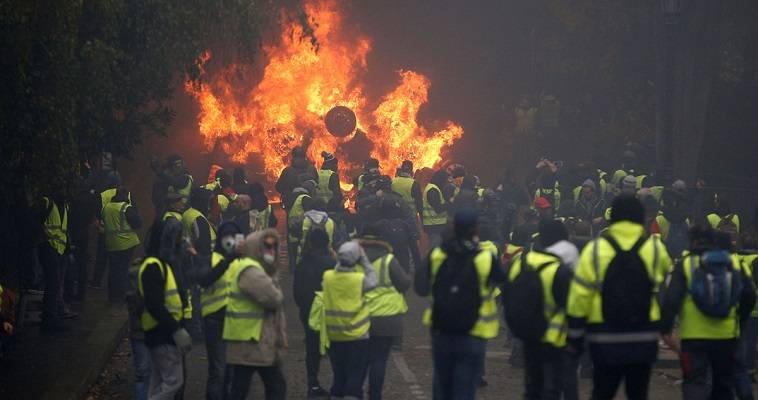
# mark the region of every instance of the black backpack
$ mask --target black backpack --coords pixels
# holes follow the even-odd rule
[[[461,258],[448,257],[441,265],[435,276],[432,291],[433,298],[432,315],[432,329],[439,332],[457,334],[466,334],[470,332],[479,318],[479,311],[482,301],[480,292],[478,272],[474,263],[475,254]]]
[[[637,241],[632,248],[627,251],[621,249],[616,241],[609,235],[602,236],[613,248],[616,254],[608,266],[602,285],[602,312],[604,321],[613,329],[621,331],[635,330],[650,322],[649,315],[654,284],[643,261],[639,255],[639,250],[648,238],[644,236]],[[596,274],[599,266],[595,264]]]
[[[504,310],[506,322],[515,337],[526,342],[540,341],[548,326],[548,323],[544,316],[545,301],[542,280],[540,276],[541,272],[555,261],[548,261],[532,269],[527,262],[527,252],[521,252],[521,267],[519,273],[513,281],[509,283],[507,288],[504,292]]]

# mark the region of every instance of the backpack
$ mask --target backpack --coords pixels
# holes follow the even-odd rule
[[[616,254],[609,264],[602,285],[601,293],[602,299],[602,313],[604,321],[612,328],[621,331],[635,330],[649,323],[649,315],[652,295],[654,287],[653,280],[649,274],[645,264],[639,254],[639,250],[649,237],[643,236],[628,250],[621,249],[615,239],[609,235],[602,236],[612,247]],[[596,263],[594,271],[598,272],[599,267]],[[658,261],[654,260],[654,268]],[[597,241],[594,245],[598,245]]]
[[[521,267],[519,273],[504,292],[504,310],[506,322],[515,337],[526,342],[540,341],[546,331],[548,323],[544,316],[545,303],[542,279],[540,275],[543,270],[555,261],[548,261],[535,268],[531,268],[527,262],[527,252],[521,252]]]
[[[466,334],[470,332],[479,318],[479,311],[482,301],[480,291],[478,273],[473,261],[475,256],[467,256],[462,259],[456,259],[449,257],[443,262],[436,274],[432,288],[433,301],[432,314],[432,329],[439,332],[455,334]]]
[[[719,231],[725,233],[729,235],[730,239],[733,243],[737,242],[739,238],[739,230],[736,224],[733,220],[736,214],[729,214],[721,218],[716,228]]]
[[[725,318],[729,316],[731,310],[739,301],[743,287],[740,273],[733,268],[731,255],[726,251],[707,251],[700,257],[700,267],[695,267],[696,260],[694,255],[690,256],[691,283],[689,292],[696,306],[703,314],[715,318]]]

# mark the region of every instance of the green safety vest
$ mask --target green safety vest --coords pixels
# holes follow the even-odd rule
[[[637,190],[641,189],[645,179],[648,176],[646,175],[640,175],[635,177],[636,179],[636,183],[635,187]]]
[[[315,224],[310,218],[306,217],[303,220],[301,237],[300,235],[298,246],[297,261],[299,262],[301,259],[302,254],[301,254],[304,247],[307,236],[313,224]],[[331,247],[333,240],[334,235],[335,225],[334,221],[329,217],[324,225],[324,228],[328,236],[329,246]]]
[[[441,190],[437,185],[430,183],[425,188],[423,195],[423,201],[422,222],[424,226],[432,226],[445,225],[447,222],[447,212],[445,211],[437,213],[428,200],[428,193],[433,190],[437,191],[443,204],[445,201]]]
[[[360,174],[357,180],[357,187],[358,191],[362,190],[365,184],[365,174]]]
[[[482,300],[479,312],[479,318],[472,329],[469,333],[470,335],[485,339],[491,339],[496,337],[499,331],[499,320],[496,299],[497,292],[495,291],[496,287],[489,285],[487,281],[489,277],[492,266],[492,253],[487,250],[481,250],[474,258],[474,263],[479,279],[480,293]],[[439,247],[435,247],[430,254],[431,274],[432,285],[437,272],[443,263],[447,258],[447,254]],[[427,326],[431,326],[432,320],[432,307],[426,309],[423,318],[423,323]]]
[[[323,300],[325,320],[327,335],[330,341],[341,342],[358,340],[367,336],[370,326],[370,312],[363,290],[364,273],[360,271],[349,271],[327,270],[323,276]]]
[[[754,264],[758,258],[758,254],[742,254],[737,256],[742,266],[742,270],[745,275],[753,281],[753,273],[755,272],[753,269]],[[755,318],[758,317],[758,301],[751,313],[751,317]],[[758,289],[756,289],[757,293],[758,295]]]
[[[331,200],[333,198],[334,194],[329,187],[329,183],[334,171],[330,170],[318,170],[318,178],[317,197],[321,199],[328,204]]]
[[[306,197],[310,198],[309,194],[299,194],[295,199],[290,210],[289,211],[287,216],[288,218],[288,230],[294,228],[299,220],[304,214],[303,202]],[[299,239],[291,233],[288,235],[290,243],[296,243]]]
[[[692,254],[683,259],[683,271],[686,279],[688,290],[681,308],[679,315],[679,330],[681,339],[730,339],[739,337],[740,331],[737,312],[737,305],[731,308],[729,316],[725,318],[715,318],[705,315],[700,311],[689,293],[689,289],[691,285],[692,278],[696,269],[700,267],[699,257]],[[735,273],[740,273],[740,268],[734,264],[740,262],[734,257],[733,269]]]
[[[561,264],[560,259],[553,255],[548,254],[535,251],[531,251],[520,257],[515,258],[508,276],[509,282],[513,282],[519,274],[523,265],[522,261],[525,256],[529,268],[536,270],[538,266],[542,265],[549,262],[550,264],[541,271],[539,275],[542,283],[544,308],[543,313],[547,323],[547,328],[540,341],[546,343],[558,348],[565,347],[568,329],[565,309],[559,308],[552,291],[555,276]]]
[[[373,317],[387,317],[405,313],[409,310],[404,296],[396,290],[391,281],[390,275],[389,266],[394,257],[391,253],[389,253],[372,261],[373,268],[378,274],[378,286],[370,291],[366,295],[370,315]]]
[[[182,222],[182,214],[178,212],[174,211],[166,211],[162,217],[162,221],[165,221],[170,218],[173,218],[180,222]]]
[[[717,229],[722,220],[722,217],[714,213],[710,213],[712,214],[707,215],[707,220],[709,224],[713,229]],[[731,215],[731,220],[736,226],[738,233],[740,230],[740,217],[736,214],[730,214],[724,217]]]
[[[193,179],[191,175],[187,174],[188,178],[188,182],[186,186],[182,188],[175,188],[171,187],[174,191],[182,196],[182,200],[185,204],[188,202],[190,195],[193,183]]]
[[[65,252],[67,246],[68,208],[67,204],[64,206],[62,215],[56,203],[47,197],[43,198],[46,208],[50,210],[44,223],[44,228],[47,238],[49,244],[57,253],[61,255]]]
[[[391,182],[391,190],[401,195],[403,199],[408,206],[415,214],[416,210],[415,200],[413,199],[412,192],[412,188],[415,181],[413,178],[401,176],[396,176]]]
[[[561,201],[561,194],[560,190],[556,189],[546,189],[540,188],[535,191],[534,201],[536,201],[539,197],[543,197],[543,195],[552,196],[553,201],[551,201],[553,209],[557,211],[560,207]]]
[[[126,218],[126,211],[131,205],[126,202],[110,202],[103,208],[103,217],[105,241],[106,251],[120,251],[130,249],[140,244],[140,241],[136,233],[129,224]]]
[[[193,233],[193,227],[197,219],[201,218],[208,223],[210,238],[211,248],[216,240],[216,235],[215,231],[210,223],[207,219],[199,210],[192,208],[188,208],[182,215],[181,221],[183,226],[183,233],[185,237],[192,242],[194,242]]]
[[[200,298],[201,304],[201,313],[202,317],[205,317],[220,310],[227,305],[229,292],[230,292],[231,268],[229,268],[218,280],[208,287],[201,290]],[[212,255],[211,264],[212,268],[216,268],[224,259],[223,255],[217,252],[213,252]]]
[[[140,295],[144,298],[144,293],[142,276],[145,269],[149,264],[158,263],[162,275],[165,279],[164,292],[164,304],[166,308],[172,316],[176,322],[181,321],[183,314],[182,304],[175,278],[171,266],[154,257],[147,257],[141,264],[138,274],[138,287]],[[147,332],[155,328],[159,324],[154,317],[146,309],[142,311],[141,319],[141,324],[143,331]]]
[[[256,261],[251,258],[247,257],[233,261],[229,268],[231,269],[230,278],[229,295],[225,317],[223,333],[223,339],[231,341],[260,341],[265,313],[264,308],[242,293],[239,287],[240,274],[249,268],[257,268],[263,271],[263,267]]]

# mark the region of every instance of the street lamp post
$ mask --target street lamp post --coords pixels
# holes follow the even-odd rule
[[[674,147],[673,111],[674,89],[676,80],[674,75],[675,53],[675,31],[682,8],[682,0],[660,0],[660,9],[663,21],[660,38],[661,42],[657,45],[658,51],[657,93],[656,140],[656,165],[657,173],[665,179],[671,179],[675,160]]]

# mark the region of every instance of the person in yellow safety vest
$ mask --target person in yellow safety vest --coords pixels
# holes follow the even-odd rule
[[[332,153],[326,152],[325,151],[321,153],[323,160],[321,167],[317,172],[318,174],[318,181],[316,197],[322,199],[326,205],[331,201],[342,202],[342,193],[340,185],[340,181],[338,165],[338,161]]]
[[[750,318],[740,325],[740,334],[735,375],[735,391],[738,399],[748,399],[752,398],[752,375],[755,369],[756,351],[756,342],[758,342],[758,303],[753,308],[750,314]],[[758,278],[753,274],[757,273],[756,268],[758,264],[758,238],[755,237],[755,231],[741,234],[740,247],[740,251],[736,254],[742,266],[743,272],[754,284]]]
[[[136,230],[141,228],[142,223],[136,206],[129,202],[130,194],[125,188],[119,187],[114,197],[105,206],[103,210],[103,221],[105,245],[107,253],[108,267],[108,301],[115,303],[123,301],[128,285],[128,269],[136,248],[140,243]]]
[[[594,364],[593,399],[612,399],[624,378],[627,396],[632,399],[646,398],[651,368],[657,357],[658,345],[658,324],[660,320],[660,309],[656,300],[656,295],[671,267],[671,259],[657,236],[646,237],[644,228],[645,214],[644,206],[633,195],[621,195],[612,202],[611,224],[606,234],[592,241],[584,247],[569,292],[567,311],[569,320],[568,351],[578,356],[586,339]],[[619,301],[612,302],[607,299],[635,298],[634,303]],[[619,309],[639,315],[634,320],[631,315],[619,313]],[[649,291],[649,310],[646,302]],[[630,273],[635,280],[627,279]]]
[[[567,325],[565,311],[568,290],[573,274],[570,268],[562,264],[561,259],[552,254],[535,251],[523,253],[515,259],[509,270],[508,277],[509,282],[504,288],[507,302],[509,290],[516,282],[524,267],[536,271],[542,284],[544,309],[543,316],[547,324],[543,336],[524,341],[525,372],[524,376],[525,398],[558,399],[563,391],[564,376],[562,370],[564,362],[563,355],[566,342]],[[560,224],[559,220],[541,221],[540,240],[551,235],[545,231],[545,225],[552,222]],[[551,243],[542,242],[543,247]]]
[[[713,398],[733,398],[738,341],[743,327],[748,320],[756,300],[755,286],[749,276],[745,274],[738,258],[730,254],[730,238],[723,233],[707,229],[693,229],[689,254],[674,267],[663,304],[661,331],[666,342],[679,353],[682,360],[682,394],[684,399]],[[678,329],[681,344],[672,338],[671,334],[677,314],[679,325]],[[725,296],[719,303],[702,299],[712,299],[714,291]],[[702,295],[697,295],[702,290],[708,291]]]
[[[183,200],[185,204],[189,203],[189,200],[193,186],[193,177],[189,174],[182,158],[177,155],[172,155],[167,158],[166,168],[163,172],[163,177],[169,184],[168,189],[176,192],[182,195]]]
[[[62,331],[68,329],[61,321],[59,312],[60,283],[60,274],[62,273],[63,257],[68,245],[68,206],[65,202],[63,196],[43,197],[36,207],[42,222],[46,240],[39,244],[36,252],[43,270],[44,288],[40,330],[49,332]]]
[[[210,258],[212,247],[216,240],[216,233],[206,216],[209,207],[211,192],[201,188],[194,188],[190,198],[190,206],[182,215],[182,222],[184,237],[189,242],[199,255]]]
[[[223,331],[226,308],[228,303],[232,270],[228,267],[238,258],[237,242],[242,242],[242,230],[233,222],[225,222],[220,225],[215,246],[211,259],[210,268],[201,268],[198,277],[198,283],[201,287],[200,300],[204,334],[208,361],[208,374],[206,386],[206,399],[222,399],[224,394],[224,383],[226,363],[225,358],[226,349],[223,337]]]
[[[144,308],[141,315],[141,327],[144,332],[145,344],[150,352],[152,375],[148,394],[149,398],[174,398],[184,385],[184,356],[191,350],[192,340],[188,333],[182,326],[183,309],[187,306],[187,299],[183,297],[184,289],[176,278],[174,266],[168,262],[177,258],[178,245],[183,241],[181,223],[173,219],[165,221],[157,221],[151,228],[147,243],[145,257],[139,268],[137,279],[138,293],[144,301]]]
[[[371,324],[369,332],[369,361],[368,378],[369,384],[368,391],[370,399],[381,399],[387,361],[393,344],[399,342],[402,338],[403,326],[403,319],[408,309],[404,294],[412,285],[412,277],[393,255],[393,250],[385,235],[390,233],[389,221],[381,220],[364,228],[362,238],[359,242],[377,275],[378,282],[377,287],[367,293],[369,311],[371,318]]]
[[[315,191],[316,183],[312,180],[306,180],[293,190],[291,195],[292,203],[285,206],[287,211],[288,258],[290,270],[293,270],[297,260],[297,255],[299,244],[300,235],[302,231],[302,225],[305,211],[311,208],[311,204],[314,200],[312,195]]]
[[[286,384],[282,369],[282,364],[287,342],[283,295],[277,272],[278,261],[278,232],[272,228],[249,235],[241,246],[241,256],[230,265],[231,272],[230,291],[223,329],[223,337],[226,342],[226,360],[232,375],[229,400],[243,400],[247,398],[252,377],[258,371],[264,385],[267,399],[282,400],[286,398]]]
[[[419,183],[413,178],[413,163],[409,160],[404,160],[401,165],[391,183],[391,190],[401,195],[407,206],[417,215],[423,212],[423,199]]]
[[[555,178],[552,174],[546,174],[541,176],[539,181],[540,187],[536,189],[533,200],[536,202],[538,198],[542,197],[548,200],[552,204],[556,214],[559,212],[561,204],[561,192],[558,184]]]
[[[97,231],[98,231],[95,264],[95,270],[90,285],[94,288],[99,288],[101,284],[104,275],[107,268],[107,254],[105,246],[105,239],[103,233],[103,218],[102,213],[104,208],[111,200],[115,196],[117,188],[121,185],[121,179],[120,174],[116,171],[110,171],[106,177],[105,189],[100,192],[99,201],[96,207]]]
[[[367,182],[369,177],[373,176],[377,176],[381,175],[380,168],[378,160],[374,158],[367,159],[364,164],[364,171],[354,179],[354,188],[358,191],[362,190]]]
[[[729,234],[733,241],[735,241],[740,232],[740,218],[738,214],[729,212],[723,213],[723,217],[714,212],[707,215],[708,224],[714,229],[722,231]]]
[[[432,306],[424,313],[424,323],[431,327],[434,374],[433,382],[434,390],[443,399],[473,399],[481,376],[480,371],[486,349],[486,341],[497,336],[499,329],[499,320],[495,297],[495,288],[507,280],[506,274],[490,251],[481,249],[478,244],[477,211],[463,208],[454,215],[453,234],[441,245],[434,248],[416,271],[414,287],[418,296],[430,296]],[[451,292],[452,286],[463,287],[463,282],[453,282],[452,276],[462,276],[462,273],[453,274],[451,268],[462,272],[464,268],[474,268],[467,273],[476,275],[476,287]],[[450,293],[448,298],[439,303],[435,297],[443,293]],[[479,301],[475,303],[470,302],[472,296],[478,296]],[[462,309],[479,304],[478,309]],[[437,282],[439,275],[445,278]],[[457,314],[454,318],[450,313]]]
[[[369,333],[371,321],[368,293],[376,288],[378,283],[375,271],[358,242],[353,240],[340,245],[337,256],[338,262],[334,269],[324,272],[322,283],[323,291],[323,305],[327,335],[330,342],[329,353],[333,374],[333,381],[330,394],[332,398],[354,398],[358,399],[363,397],[363,383],[367,373],[369,361]]]
[[[431,181],[426,186],[423,193],[422,223],[424,231],[428,236],[430,248],[440,244],[442,240],[442,233],[448,221],[447,209],[450,203],[450,199],[446,199],[442,190],[447,183],[449,177],[447,173],[443,168],[433,174]]]
[[[161,219],[164,221],[169,218],[173,218],[181,222],[183,217],[183,213],[185,209],[185,205],[183,201],[183,197],[179,194],[175,192],[169,192],[166,196],[166,210]]]
[[[334,220],[330,218],[326,212],[326,204],[320,199],[316,199],[311,204],[310,209],[303,214],[302,228],[299,237],[297,256],[297,262],[301,260],[301,255],[309,232],[314,229],[321,229],[325,231],[329,239],[329,246],[332,247],[334,238],[335,224]]]

